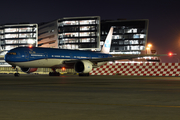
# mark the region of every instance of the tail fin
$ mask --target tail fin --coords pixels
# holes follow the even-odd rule
[[[111,27],[107,36],[104,44],[101,50],[102,53],[109,53],[111,44],[113,31],[113,27]]]

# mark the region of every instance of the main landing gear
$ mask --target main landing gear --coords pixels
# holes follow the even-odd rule
[[[79,76],[89,76],[89,73],[79,73]]]
[[[57,70],[54,68],[52,68],[53,72],[49,72],[49,76],[60,76],[60,73],[55,71]]]

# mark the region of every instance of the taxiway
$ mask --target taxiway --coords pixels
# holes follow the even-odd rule
[[[7,74],[7,75],[0,74],[0,120],[16,120],[14,119],[22,120],[37,120],[41,119],[46,120],[53,120],[57,119],[68,120],[93,120],[110,120],[108,119],[118,120],[122,119],[123,120],[169,120],[169,119],[174,120],[180,119],[180,77],[139,77],[107,76],[97,76],[81,77],[74,75],[64,75],[56,77],[52,77],[47,75],[22,75],[19,77],[15,77],[12,75]]]

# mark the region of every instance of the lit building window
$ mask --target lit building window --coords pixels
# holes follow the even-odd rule
[[[6,33],[5,38],[18,38],[18,34],[7,34]]]
[[[143,34],[136,34],[132,37],[135,38],[145,38],[145,35]]]
[[[15,25],[5,25],[1,26],[1,37],[0,35],[1,42],[1,46],[2,50],[9,50],[19,46],[28,46],[28,44],[33,44],[31,45],[36,46],[38,29],[36,28],[38,27],[37,24],[17,24]]]
[[[133,28],[131,29],[127,29],[126,28],[125,33],[137,33],[137,29]]]
[[[19,46],[15,45],[17,46],[10,45],[7,45],[6,47],[5,45],[5,50],[10,50]]]

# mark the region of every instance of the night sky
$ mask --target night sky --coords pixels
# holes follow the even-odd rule
[[[160,54],[171,52],[169,51],[179,54],[175,57],[170,57],[172,58],[164,57],[162,58],[162,62],[178,62],[178,59],[180,59],[180,1],[175,0],[153,0],[149,1],[143,0],[101,0],[88,0],[90,1],[84,0],[48,0],[50,1],[44,0],[28,0],[30,1],[22,0],[5,0],[1,1],[0,14],[0,24],[15,23],[24,23],[22,22],[37,23],[46,22],[65,17],[69,17],[92,16],[99,16],[103,19],[109,19],[114,20],[120,18],[129,20],[138,19],[149,19],[148,40],[147,38],[148,43],[152,43],[153,46],[152,49],[156,49],[159,55]]]

